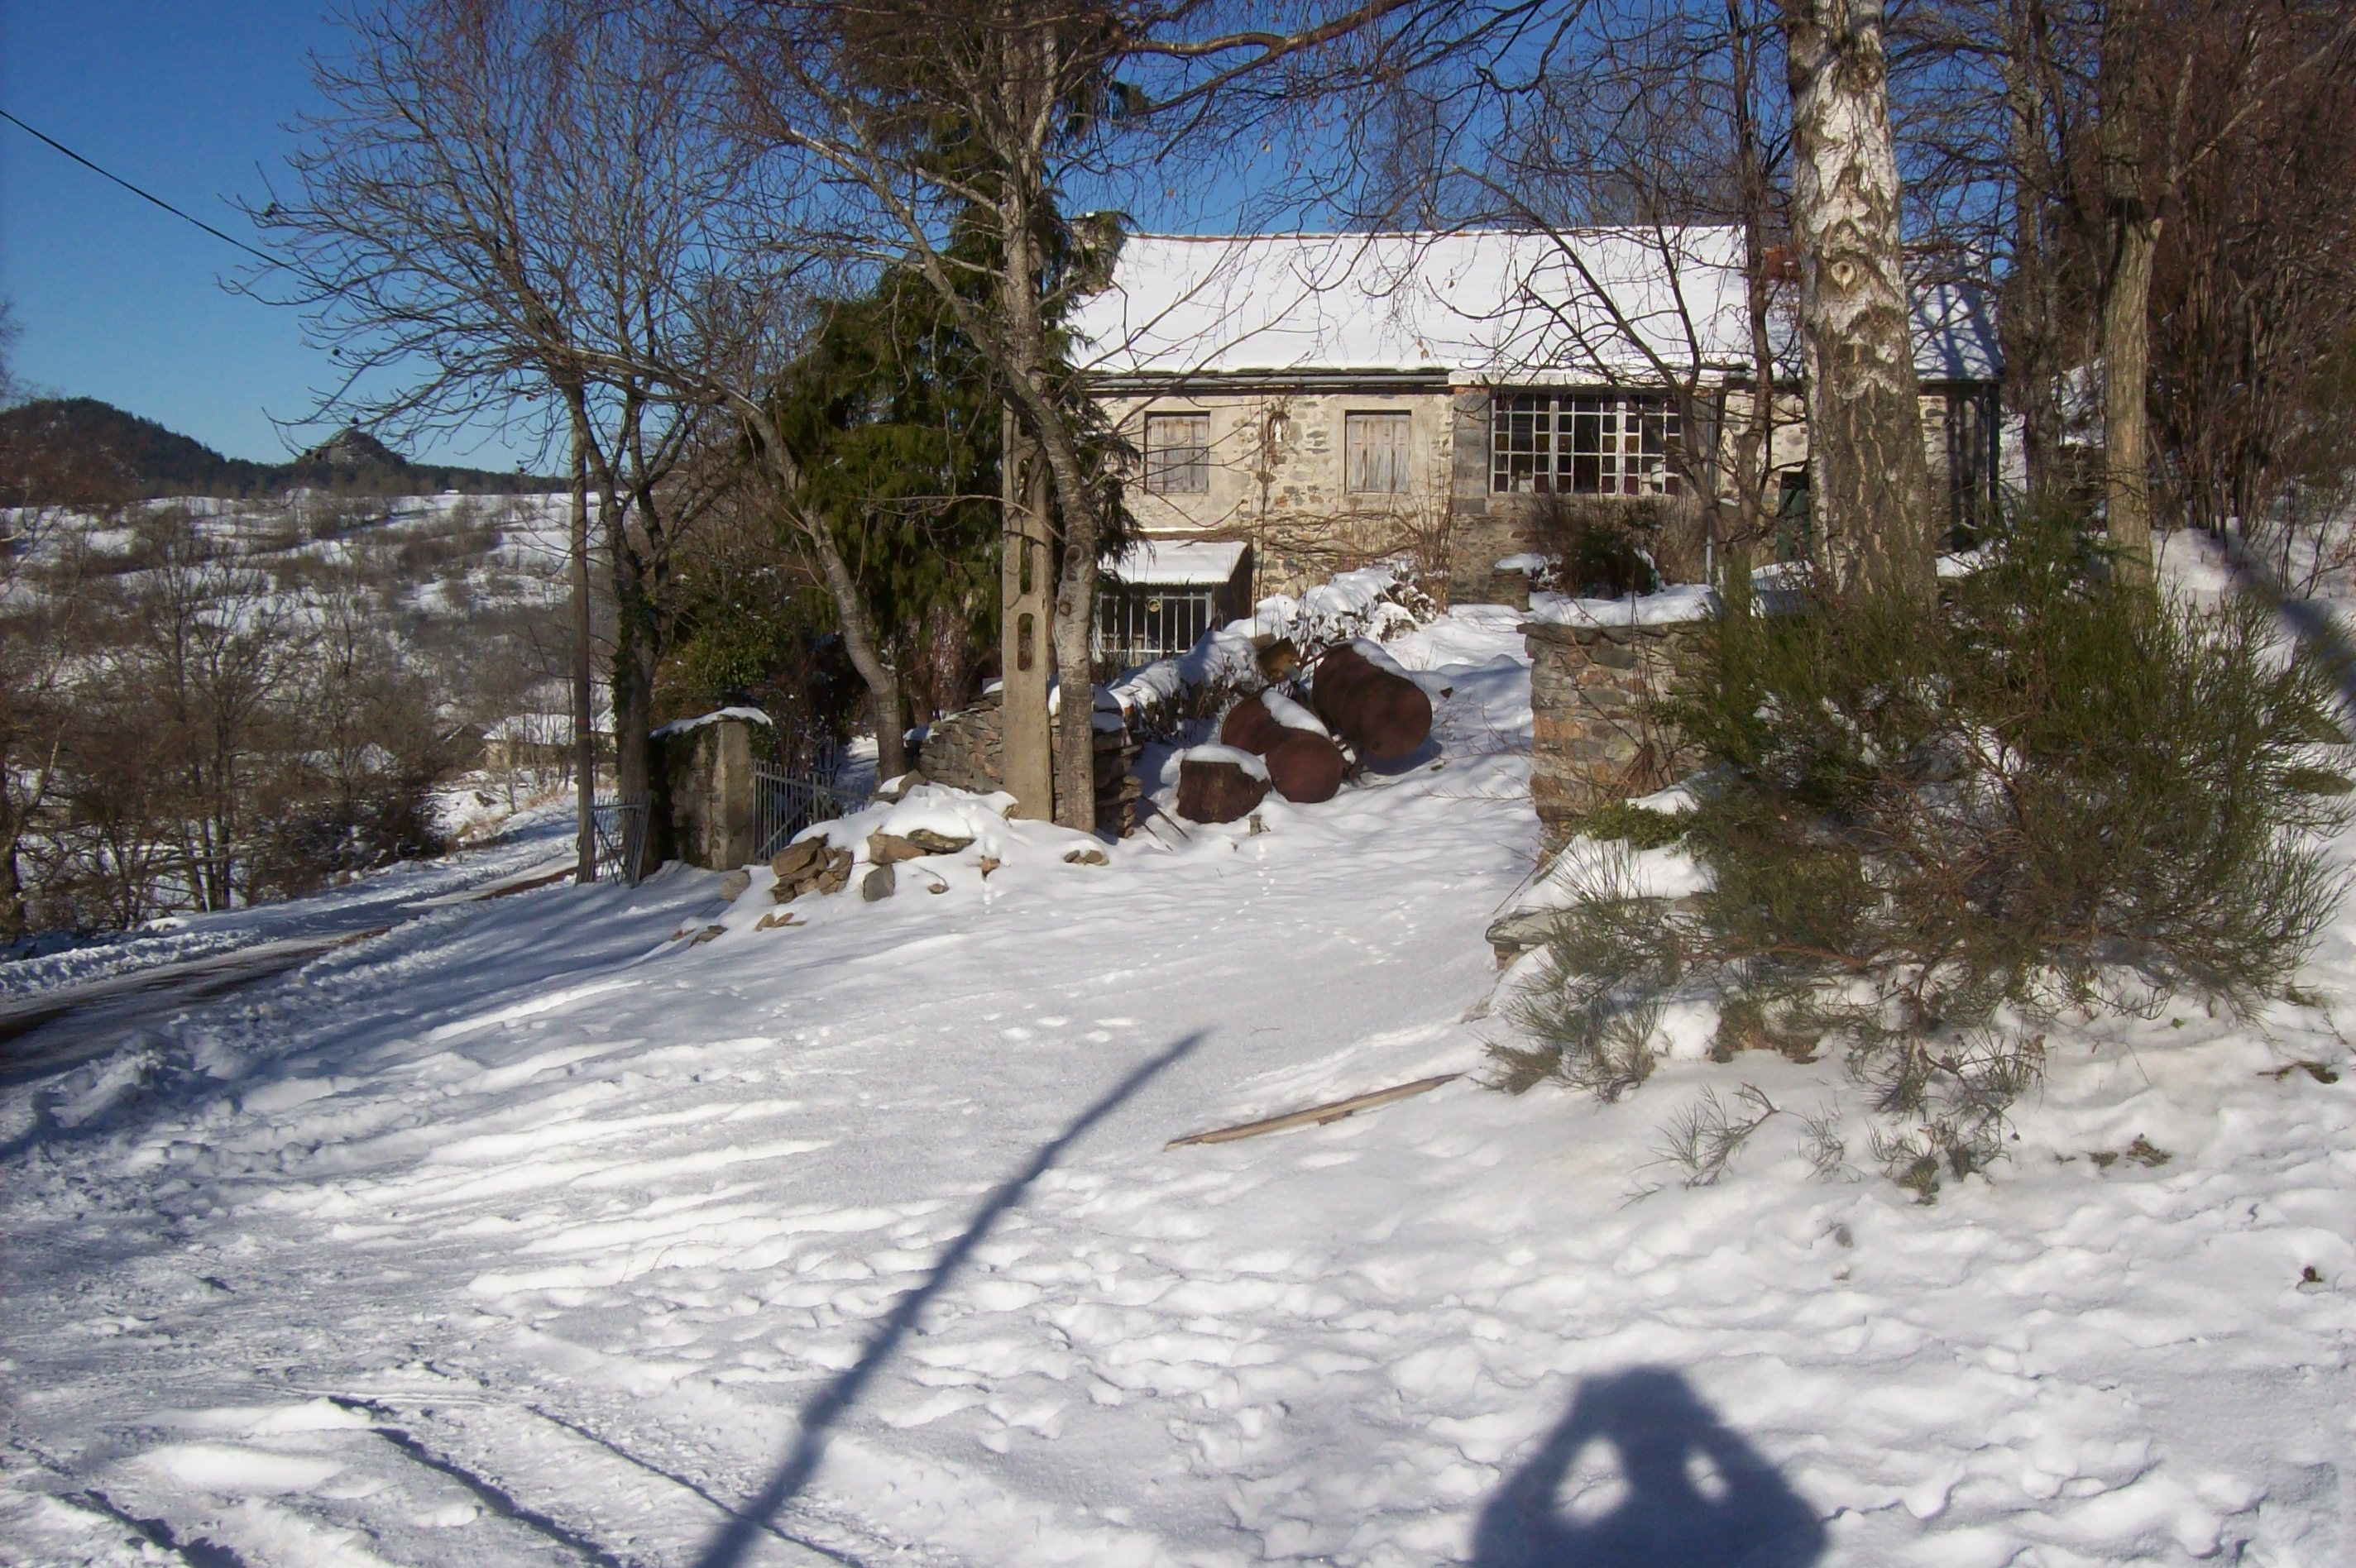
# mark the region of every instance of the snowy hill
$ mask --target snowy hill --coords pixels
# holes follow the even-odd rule
[[[561,490],[562,483],[535,476],[455,466],[414,464],[367,433],[348,428],[286,464],[269,464],[229,457],[166,427],[93,398],[38,399],[0,411],[0,505],[38,504],[54,498],[40,492],[62,485],[72,496],[128,500],[181,496],[261,496],[308,485],[388,496],[455,490],[473,494],[513,494]]]
[[[2058,1036],[2010,1161],[1923,1204],[1865,1168],[1866,1123],[1837,1111],[1856,1168],[1819,1180],[1799,1149],[1799,1113],[1852,1101],[1834,1062],[1676,1060],[1620,1104],[1479,1087],[1495,972],[1482,931],[1532,869],[1527,672],[1509,613],[1472,609],[1391,644],[1403,663],[1441,674],[1440,756],[1260,821],[1133,837],[1097,868],[1045,856],[913,861],[888,901],[805,897],[778,928],[764,870],[734,903],[706,872],[436,910],[51,1080],[8,1082],[1,1104],[7,1444],[0,1448],[0,1559],[27,1563],[458,1563],[1776,1564],[2344,1563],[2349,1535],[2356,1076],[2340,1029],[2356,956],[2344,923],[2319,959],[2316,1001],[2244,1026],[2193,1013]],[[1663,1124],[1697,1094],[1750,1083],[1783,1110],[1719,1187],[1679,1188],[1658,1155]],[[1165,1148],[1172,1137],[1450,1071],[1475,1075],[1352,1119],[1218,1146]]]

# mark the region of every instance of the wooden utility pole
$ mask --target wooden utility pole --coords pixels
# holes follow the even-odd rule
[[[1010,405],[1001,411],[1001,716],[1004,774],[1001,785],[1016,797],[1015,816],[1036,820],[1053,819],[1053,768],[1047,695],[1052,659],[1048,635],[1054,610],[1047,509],[1049,474],[1040,452],[1023,432],[1017,411]]]
[[[569,541],[573,640],[572,683],[576,808],[576,883],[585,885],[595,881],[596,850],[594,818],[596,760],[594,710],[593,619],[591,607],[586,435],[577,421],[573,423],[571,446],[572,488]]]

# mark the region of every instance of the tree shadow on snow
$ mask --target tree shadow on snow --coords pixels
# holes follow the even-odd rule
[[[1205,1036],[1199,1032],[1184,1037],[1137,1067],[1071,1121],[1057,1136],[1040,1147],[1023,1167],[987,1194],[961,1233],[943,1250],[923,1282],[901,1296],[873,1331],[854,1363],[828,1382],[801,1410],[796,1444],[761,1492],[740,1507],[697,1556],[695,1568],[735,1568],[757,1537],[770,1533],[770,1520],[805,1488],[821,1460],[828,1435],[858,1400],[868,1381],[897,1349],[931,1300],[946,1288],[1001,1216],[1019,1205],[1029,1188],[1085,1135],[1162,1072],[1195,1049]]]
[[[1483,1509],[1474,1538],[1472,1568],[1805,1568],[1824,1552],[1826,1534],[1815,1512],[1755,1449],[1722,1424],[1676,1371],[1657,1368],[1638,1368],[1585,1381],[1562,1422]]]

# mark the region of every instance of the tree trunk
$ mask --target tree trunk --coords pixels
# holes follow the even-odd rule
[[[2153,577],[2152,514],[2148,469],[2149,439],[2147,392],[2149,354],[2148,306],[2158,225],[2147,217],[2114,218],[2111,223],[2112,268],[2104,293],[2101,325],[2104,369],[2104,485],[2106,526],[2122,572],[2131,580],[2148,583]]]
[[[1048,645],[1055,611],[1051,586],[1055,575],[1047,531],[1048,473],[1037,445],[1023,432],[1020,418],[1011,403],[1001,410],[1001,644],[1003,787],[1016,798],[1015,816],[1038,820],[1053,819],[1055,790],[1047,699],[1049,672],[1059,661]]]
[[[1929,598],[1936,583],[1927,463],[1909,325],[1910,305],[1901,249],[1900,184],[1890,121],[1879,0],[1782,0],[1793,118],[1792,224],[1801,272],[1801,319],[1806,353],[1811,483],[1818,561],[1835,592],[1881,592]]]
[[[2137,76],[2143,6],[2140,0],[2114,0],[2104,16],[2099,75],[2101,170],[2106,249],[2100,315],[2104,386],[2105,523],[2123,575],[2132,581],[2149,582],[2153,575],[2147,391],[2149,353],[2148,308],[2159,219],[2144,187],[2144,128]]]
[[[905,728],[895,672],[883,657],[856,581],[823,519],[802,516],[796,510],[796,526],[809,544],[836,609],[846,654],[868,689],[871,719],[876,733],[878,751],[877,780],[880,784],[906,772]]]
[[[12,941],[25,935],[27,924],[23,902],[18,855],[19,833],[13,828],[6,833],[5,846],[0,846],[0,939]]]
[[[1092,833],[1096,828],[1093,737],[1093,618],[1098,580],[1097,537],[1092,519],[1066,511],[1062,566],[1056,598],[1054,638],[1059,691],[1056,721],[1058,746],[1055,755],[1055,818],[1059,825]]]
[[[1095,828],[1092,638],[1101,522],[1069,421],[1055,400],[1042,301],[1047,266],[1033,228],[1035,213],[1049,205],[1039,145],[1032,144],[1009,183],[1009,198],[997,208],[1003,257],[998,289],[1003,324],[1005,396],[1014,403],[1051,480],[1061,544],[1051,636],[1059,690],[1054,774],[1054,819],[1060,825],[1089,832]],[[1053,71],[1042,63],[1035,109],[1053,101]],[[1006,715],[1011,725],[1013,692],[1008,689]],[[1031,42],[1044,49],[1044,35]]]
[[[607,677],[615,727],[617,795],[624,804],[644,807],[650,799],[649,739],[652,685],[647,623],[650,610],[638,561],[628,539],[626,510],[610,483],[601,485],[600,503],[613,568],[616,635]],[[627,872],[634,877],[645,868],[632,866]]]
[[[2050,107],[2044,87],[2049,45],[2042,0],[2013,0],[2007,5],[2007,40],[2001,61],[2007,107],[2008,170],[2013,212],[2011,264],[2004,282],[1997,324],[2006,364],[2006,400],[2022,421],[2022,453],[2027,496],[2033,507],[2049,507],[2061,500],[2065,485],[2062,468],[2057,260],[2050,205],[2055,183],[2048,139]]]
[[[585,432],[576,421],[572,435],[573,488],[569,541],[574,644],[572,673],[576,819],[576,882],[586,886],[596,879],[596,850],[594,813],[595,788],[595,741],[594,724],[593,624],[590,587],[588,482]]]
[[[777,499],[793,531],[801,538],[835,608],[846,655],[868,692],[870,715],[878,744],[877,784],[883,784],[908,771],[905,715],[895,670],[884,657],[862,594],[824,518],[809,515],[798,499],[804,474],[775,421],[758,403],[740,398],[733,403],[743,432],[766,463]]]

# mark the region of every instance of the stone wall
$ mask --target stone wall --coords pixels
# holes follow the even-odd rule
[[[649,864],[676,859],[710,869],[734,869],[751,862],[756,851],[754,758],[772,756],[776,744],[766,720],[755,720],[747,710],[735,709],[669,725],[653,732],[650,739]]]
[[[1494,562],[1531,549],[1526,518],[1533,497],[1492,492],[1490,485],[1492,396],[1484,389],[1457,391],[1451,401],[1454,445],[1451,474],[1452,527],[1449,543],[1448,587],[1451,603],[1500,603],[1512,587],[1494,581]]]
[[[1532,660],[1533,741],[1531,794],[1541,825],[1543,848],[1550,853],[1568,842],[1587,816],[1605,805],[1660,789],[1682,773],[1679,741],[1648,718],[1646,705],[1664,691],[1676,659],[1691,645],[1700,623],[1612,628],[1530,622],[1521,628]]]
[[[973,706],[935,720],[928,728],[913,764],[928,781],[982,794],[1001,789],[1004,774],[1002,689],[994,688]],[[1094,732],[1098,830],[1125,836],[1135,829],[1136,805],[1142,787],[1131,770],[1140,750],[1125,728],[1117,731],[1099,729]],[[1061,752],[1060,730],[1050,729],[1051,748]]]

